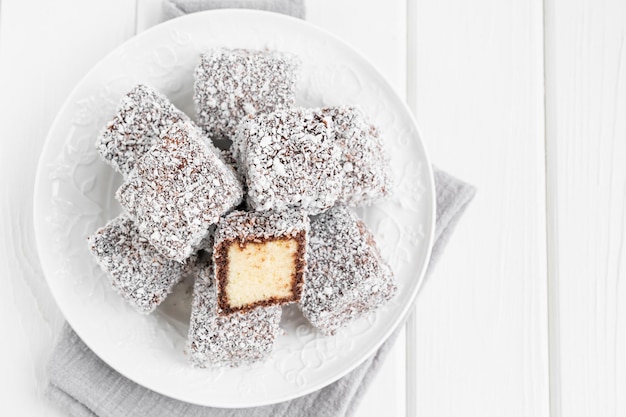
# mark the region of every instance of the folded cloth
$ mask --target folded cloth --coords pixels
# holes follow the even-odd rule
[[[248,8],[280,13],[303,19],[305,16],[305,9],[304,0],[165,0],[163,3],[163,19],[166,20],[187,14],[200,11],[216,9],[231,8]]]
[[[50,360],[48,369],[49,381],[47,394],[50,399],[64,408],[73,416],[78,417],[234,417],[337,417],[350,416],[360,401],[393,345],[401,326],[383,344],[375,354],[346,376],[318,391],[283,403],[246,409],[224,409],[198,406],[179,401],[156,393],[136,384],[118,373],[97,357],[66,324]],[[437,208],[435,239],[429,270],[441,253],[459,218],[475,194],[475,189],[442,171],[435,169],[435,181]]]

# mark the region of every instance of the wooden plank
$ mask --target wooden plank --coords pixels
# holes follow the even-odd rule
[[[136,34],[140,33],[162,22],[163,17],[162,12],[162,8],[163,0],[137,0],[136,27]]]
[[[330,0],[306,1],[307,11],[307,20],[332,33],[353,47],[366,58],[383,74],[396,90],[401,97],[405,96],[406,73],[406,0],[393,0],[382,2],[366,2],[355,0],[334,1]]]
[[[418,349],[417,342],[419,335],[417,305],[418,301],[416,300],[406,324],[406,355],[405,353],[407,371],[406,374],[406,385],[405,389],[406,397],[406,415],[410,417],[414,417],[418,415],[418,378],[417,372],[419,359],[417,349]],[[413,115],[417,117],[417,76],[418,64],[416,51],[417,47],[418,34],[417,30],[418,12],[417,2],[413,1],[407,1],[406,20],[407,35],[406,40],[407,44],[406,57],[406,102]]]
[[[559,355],[554,372],[560,383],[560,401],[552,407],[564,416],[622,416],[626,413],[626,310],[622,307],[626,302],[625,270],[626,252],[624,241],[626,230],[626,120],[623,116],[626,109],[626,51],[624,47],[626,32],[626,2],[613,0],[598,2],[587,0],[547,0],[546,49],[548,156],[548,186],[554,201],[551,247],[557,265],[551,278],[555,299],[555,343],[559,348]]]
[[[5,341],[0,358],[0,367],[4,376],[1,390],[4,394],[0,406],[0,415],[64,415],[60,411],[53,408],[44,396],[46,377],[46,364],[63,320],[49,292],[37,259],[32,222],[32,191],[39,153],[48,129],[61,105],[75,84],[100,58],[134,33],[134,3],[123,0],[100,2],[59,1],[53,2],[42,0],[27,2],[16,0],[3,0],[1,4],[0,27],[0,137],[4,138],[0,161],[3,171],[0,183],[2,198],[0,206],[0,227],[3,237],[0,241],[0,251],[7,261],[0,264],[0,272],[6,286],[4,303],[0,303],[0,321]]]
[[[418,295],[417,306],[418,333],[415,342],[418,354],[417,415],[456,416],[470,414],[485,416],[544,416],[549,415],[546,245],[543,95],[542,1],[535,0],[527,2],[507,1],[417,0],[415,49],[417,66],[415,88],[418,120],[434,163],[478,187],[478,194],[457,229],[434,273]]]

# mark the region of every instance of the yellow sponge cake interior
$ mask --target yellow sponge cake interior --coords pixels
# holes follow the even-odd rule
[[[306,263],[305,258],[309,225],[308,215],[301,211],[276,212],[272,211],[258,212],[250,212],[234,211],[219,221],[216,231],[213,252],[218,303],[218,314],[223,316],[236,312],[247,311],[257,307],[283,304],[300,301],[303,286]]]
[[[228,247],[227,260],[226,285],[225,290],[229,305],[233,308],[239,308],[273,298],[280,299],[289,299],[294,296],[293,289],[297,273],[296,260],[298,252],[298,242],[294,239],[278,239],[259,243],[249,242],[242,245],[235,241]]]

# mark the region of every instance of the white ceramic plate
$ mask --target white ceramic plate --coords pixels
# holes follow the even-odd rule
[[[434,190],[431,168],[416,125],[407,108],[385,80],[368,62],[340,40],[304,21],[266,12],[225,10],[194,14],[167,22],[143,33],[122,45],[104,59],[79,83],[62,108],[50,132],[39,163],[34,200],[35,227],[40,258],[51,290],[61,310],[75,331],[95,353],[118,372],[146,387],[171,397],[196,404],[224,407],[245,407],[280,402],[314,391],[340,378],[373,354],[405,316],[421,284],[431,247],[434,225]],[[140,81],[161,90],[177,105],[193,117],[192,89],[194,68],[202,51],[216,47],[271,48],[295,53],[302,59],[302,68],[296,103],[303,106],[357,104],[381,129],[393,165],[395,192],[389,200],[358,212],[370,226],[385,257],[395,271],[399,286],[398,294],[384,308],[331,337],[325,337],[315,332],[293,307],[286,309],[282,323],[286,333],[278,339],[272,357],[263,364],[235,369],[206,370],[193,368],[187,363],[184,351],[187,331],[188,297],[183,286],[150,316],[137,314],[115,293],[87,250],[85,238],[120,212],[114,193],[122,179],[97,156],[94,144],[97,133],[112,116],[120,97]]]

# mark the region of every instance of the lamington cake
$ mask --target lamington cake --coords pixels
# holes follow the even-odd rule
[[[307,275],[300,304],[301,310],[310,323],[324,334],[329,335],[335,334],[337,330],[351,323],[369,312],[378,308],[395,294],[397,289],[392,271],[383,260],[372,236],[366,225],[352,212],[347,207],[335,207],[318,216],[311,218],[307,264]]]
[[[321,111],[324,115],[331,118],[335,135],[335,143],[341,148],[341,158],[340,162],[342,183],[341,190],[337,200],[338,204],[354,206],[368,205],[389,195],[392,187],[390,164],[384,148],[377,128],[368,122],[363,114],[358,108],[351,106],[324,107]]]
[[[211,225],[217,223],[220,217],[242,201],[243,190],[232,169],[223,162],[215,151],[201,136],[198,129],[186,122],[180,122],[173,125],[164,132],[155,146],[137,161],[136,167],[119,189],[116,196],[121,205],[126,209],[141,233],[164,255],[174,260],[181,261],[190,256],[202,243],[207,236]]]
[[[258,307],[245,312],[238,312],[225,317],[217,315],[217,297],[214,285],[214,279],[211,265],[207,265],[200,273],[195,282],[193,295],[191,317],[189,329],[187,350],[190,363],[197,367],[235,367],[261,361],[268,357],[272,350],[276,338],[281,332],[279,325],[282,310],[280,306]]]
[[[240,311],[247,311],[256,307],[300,301],[306,263],[305,256],[309,223],[308,217],[302,212],[297,211],[281,212],[248,212],[236,211],[221,219],[216,229],[213,255],[217,286],[218,314],[225,315]]]
[[[295,102],[296,83],[299,61],[295,55],[274,51],[265,50],[261,51],[241,49],[223,49],[219,48],[208,51],[201,56],[199,65],[195,68],[194,98],[198,123],[209,136],[214,139],[229,138],[233,136],[239,122],[245,115],[270,112],[291,107]]]
[[[340,164],[341,150],[334,142],[333,121],[318,109],[292,109],[254,116],[249,116],[242,121],[233,142],[232,149],[242,175],[246,180],[248,205],[254,210],[286,210],[292,208],[302,208],[310,214],[317,214],[331,207],[336,203],[342,187],[342,173]]]
[[[166,258],[162,255],[140,234],[130,218],[126,214],[122,214],[105,225],[88,238],[88,247],[98,263],[107,274],[111,285],[128,303],[138,311],[144,313],[150,313],[159,305],[172,290],[175,284],[180,281],[187,265]]]
[[[132,171],[138,159],[146,153],[155,143],[162,131],[174,124],[181,121],[190,121],[189,117],[179,110],[161,93],[143,84],[139,84],[124,96],[119,104],[115,115],[98,137],[96,143],[97,150],[107,162],[126,177]]]

